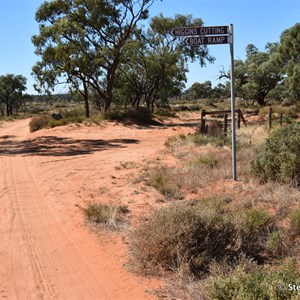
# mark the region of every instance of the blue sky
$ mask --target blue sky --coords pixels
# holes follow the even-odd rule
[[[280,35],[284,30],[290,28],[296,23],[300,22],[300,0],[254,0],[250,1],[246,0],[163,0],[162,2],[158,0],[155,2],[150,11],[151,17],[162,13],[166,16],[171,17],[178,13],[183,14],[191,14],[195,17],[200,18],[204,21],[204,26],[214,26],[234,24],[234,37],[235,41],[234,46],[235,58],[245,59],[245,49],[247,45],[251,43],[263,50],[266,43],[279,41]],[[43,2],[42,0],[0,0],[0,74],[3,75],[9,73],[25,75],[28,81],[28,93],[34,93],[33,85],[34,81],[30,75],[32,67],[38,59],[34,53],[34,48],[31,42],[31,36],[38,33],[38,25],[35,20],[34,16],[37,9]],[[230,66],[230,58],[229,45],[213,45],[209,47],[210,52],[216,59],[215,63],[203,68],[196,64],[191,64],[189,68],[187,88],[194,82],[203,82],[210,79],[216,85],[219,81],[215,80],[221,66],[224,66],[227,71]]]

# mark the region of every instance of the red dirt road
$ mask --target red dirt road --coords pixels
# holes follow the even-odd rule
[[[158,281],[138,277],[126,271],[123,267],[128,257],[126,245],[118,235],[103,234],[100,240],[85,227],[82,213],[75,204],[84,204],[85,196],[89,193],[91,197],[101,201],[102,193],[104,201],[128,199],[134,190],[134,185],[128,183],[122,173],[117,173],[118,181],[116,185],[116,167],[123,161],[140,162],[155,156],[158,150],[163,149],[163,144],[167,136],[190,130],[190,127],[164,127],[148,128],[126,127],[110,123],[104,126],[81,127],[73,126],[50,129],[29,134],[29,119],[0,124],[0,233],[1,237],[0,250],[0,299],[66,299],[70,300],[83,299],[87,300],[100,299],[124,300],[157,299],[146,290],[160,286]],[[135,204],[142,206],[147,203],[142,194]]]

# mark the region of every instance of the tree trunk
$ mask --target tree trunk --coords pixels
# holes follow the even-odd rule
[[[257,98],[256,100],[259,105],[261,106],[265,106],[266,104],[265,98]]]
[[[89,102],[89,98],[88,89],[86,81],[83,81],[84,93],[85,110],[86,118],[88,118],[90,117],[90,115]]]
[[[10,116],[10,107],[8,103],[6,103],[6,115],[9,116]]]

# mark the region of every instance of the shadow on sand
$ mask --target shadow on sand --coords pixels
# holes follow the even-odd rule
[[[21,155],[30,156],[34,155],[41,156],[74,156],[86,154],[91,154],[97,151],[101,151],[113,148],[125,148],[127,144],[138,144],[140,140],[132,139],[113,139],[109,140],[93,139],[74,139],[62,137],[50,136],[45,136],[33,139],[21,141],[16,141],[2,136],[0,140],[0,155]]]

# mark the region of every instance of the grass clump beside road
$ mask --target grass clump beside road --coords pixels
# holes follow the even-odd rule
[[[89,222],[96,224],[103,224],[108,225],[114,227],[118,227],[118,224],[123,220],[124,216],[124,214],[128,213],[128,208],[125,206],[113,206],[100,203],[90,202],[91,203],[87,203],[86,207],[81,208],[83,212],[85,219]]]
[[[171,168],[161,167],[156,170],[152,173],[150,175],[149,181],[149,185],[153,187],[157,190],[168,199],[181,199],[182,197],[182,192],[181,190],[183,186],[182,180],[181,179],[183,175],[180,169],[175,168]]]
[[[148,185],[152,186],[168,199],[183,199],[184,193],[192,193],[196,192],[201,188],[212,182],[226,178],[230,178],[230,151],[223,149],[215,154],[191,152],[184,153],[181,151],[180,156],[181,162],[175,166],[170,166],[170,167],[159,165],[152,169],[148,173]]]

